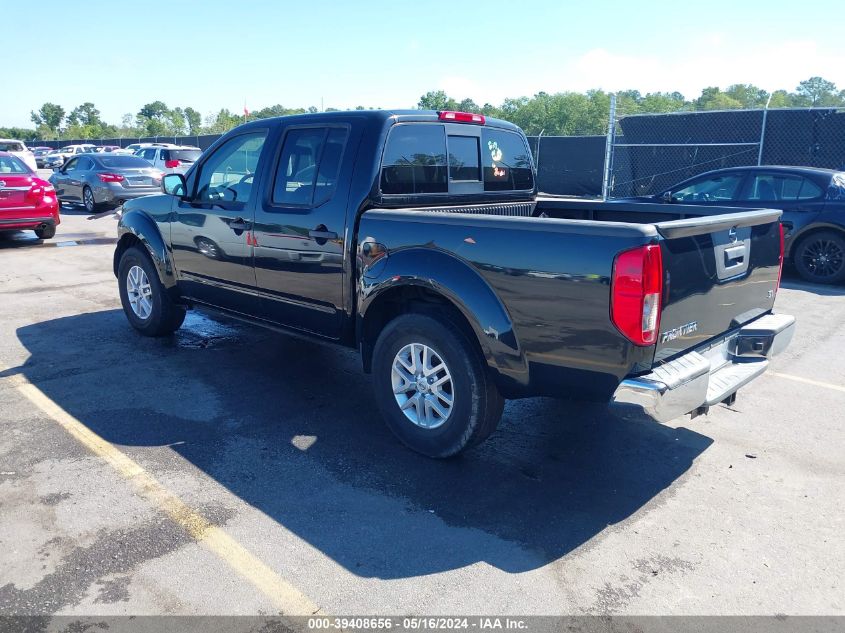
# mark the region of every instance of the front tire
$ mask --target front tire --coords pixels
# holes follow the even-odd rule
[[[802,239],[795,249],[794,262],[796,269],[802,278],[813,283],[830,284],[845,282],[845,238],[842,234],[831,231],[821,231],[810,235]]]
[[[176,304],[161,283],[154,265],[146,251],[138,247],[130,247],[122,254],[118,269],[118,280],[121,302],[127,318],[132,326],[145,336],[158,337],[171,334],[181,326],[186,314],[185,308]]]
[[[451,457],[483,441],[496,429],[502,413],[504,401],[493,383],[481,354],[453,322],[413,313],[397,317],[386,326],[379,337],[373,353],[374,386],[377,404],[389,428],[405,444],[413,450],[433,458]]]

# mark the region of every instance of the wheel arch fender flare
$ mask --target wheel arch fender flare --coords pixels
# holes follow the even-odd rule
[[[117,276],[121,256],[126,249],[138,243],[142,244],[149,254],[158,274],[159,279],[164,287],[170,289],[175,288],[176,284],[175,272],[167,243],[161,233],[158,223],[142,210],[134,209],[124,213],[118,225],[118,242],[114,255],[113,267],[115,276]]]
[[[826,222],[814,222],[804,227],[791,237],[788,252],[784,254],[786,258],[791,259],[795,256],[796,249],[803,240],[815,233],[829,231],[839,234],[845,240],[845,226]]]
[[[451,254],[430,248],[408,248],[392,253],[383,260],[363,269],[358,276],[358,305],[356,317],[356,339],[364,354],[365,367],[369,366],[365,347],[375,341],[366,341],[367,320],[376,306],[408,289],[417,288],[439,296],[459,312],[473,332],[486,362],[500,384],[511,383],[528,384],[528,364],[516,334],[511,316],[493,288],[470,264]]]

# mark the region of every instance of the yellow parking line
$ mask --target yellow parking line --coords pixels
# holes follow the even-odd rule
[[[769,372],[770,375],[794,381],[812,385],[829,389],[842,392],[845,392],[845,387],[835,384],[817,381],[793,375],[776,372]]]
[[[202,546],[215,554],[232,569],[252,584],[275,604],[284,615],[305,615],[318,613],[319,607],[225,532],[212,524],[162,485],[140,465],[64,410],[35,386],[19,375],[9,377],[10,383],[25,397],[92,452],[103,459],[117,472],[132,483],[139,494],[165,513]]]

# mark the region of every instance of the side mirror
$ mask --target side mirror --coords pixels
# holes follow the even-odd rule
[[[662,194],[662,201],[665,203],[670,203],[674,202],[674,198],[671,191],[667,191]]]
[[[61,168],[57,166],[55,166],[51,168],[54,173],[57,173],[61,171]]]
[[[180,198],[185,196],[187,191],[186,182],[184,175],[180,173],[170,173],[163,176],[161,186],[163,193],[180,197]]]

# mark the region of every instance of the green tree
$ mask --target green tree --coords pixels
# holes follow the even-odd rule
[[[640,103],[640,111],[646,113],[664,113],[680,111],[688,108],[689,104],[681,93],[677,92],[665,92],[647,93]]]
[[[806,105],[811,107],[824,106],[833,106],[842,104],[840,97],[837,93],[835,83],[816,76],[800,82],[796,89],[798,105]]]
[[[136,119],[137,126],[141,129],[143,134],[149,136],[162,136],[170,133],[172,123],[169,119],[170,110],[164,102],[160,101],[154,101],[154,102],[146,104],[139,110]]]
[[[796,105],[796,99],[797,95],[790,93],[785,90],[777,90],[772,93],[769,102],[769,108],[778,108],[791,107]]]
[[[86,102],[73,109],[68,117],[69,122],[73,118],[73,121],[85,126],[90,126],[95,127],[103,125],[100,112],[92,102]]]
[[[215,134],[223,133],[233,128],[242,123],[243,118],[224,108],[217,113],[209,115],[206,119],[206,133]]]
[[[202,119],[199,112],[191,107],[186,107],[184,110],[184,114],[188,129],[189,135],[196,135],[200,134]]]
[[[12,127],[0,127],[0,137],[5,138],[11,138],[26,141],[36,138],[42,138],[37,135],[37,130],[28,128]]]
[[[185,112],[181,107],[177,107],[172,110],[169,110],[165,116],[169,134],[176,136],[183,135],[187,132]]]
[[[717,87],[708,87],[703,89],[701,95],[695,102],[695,110],[716,110],[739,109],[743,107],[741,102],[727,94],[723,92]]]
[[[457,110],[463,112],[478,113],[480,110],[480,106],[474,102],[471,98],[467,98],[460,101],[457,105]]]
[[[735,84],[730,86],[725,90],[724,94],[740,103],[742,108],[760,108],[765,106],[769,98],[769,93],[765,90],[751,84]]]
[[[443,90],[439,90],[428,92],[421,97],[416,108],[423,110],[458,110],[458,102],[447,96]]]
[[[31,112],[31,119],[36,126],[46,126],[51,132],[56,133],[59,129],[65,117],[65,110],[59,105],[48,102],[43,104],[40,110]]]

